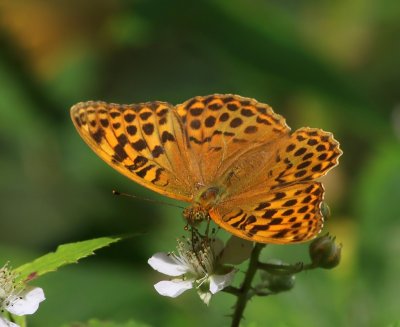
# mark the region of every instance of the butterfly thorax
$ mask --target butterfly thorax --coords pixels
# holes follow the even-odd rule
[[[222,193],[222,188],[215,186],[211,186],[213,187],[208,187],[201,189],[195,197],[192,205],[183,211],[183,215],[189,224],[193,226],[197,225],[204,220],[209,219],[209,215],[208,213],[211,208],[217,203]]]

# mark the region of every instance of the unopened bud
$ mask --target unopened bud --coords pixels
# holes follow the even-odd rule
[[[268,289],[269,289],[273,292],[277,293],[280,292],[287,291],[293,288],[295,284],[295,276],[293,275],[270,275],[269,280],[269,284]]]
[[[335,237],[330,236],[327,234],[323,236],[316,239],[310,244],[309,251],[313,266],[322,268],[327,269],[331,269],[335,267],[339,264],[341,257],[341,248],[342,248],[341,244],[337,244],[335,241]]]
[[[287,291],[293,288],[295,284],[295,275],[289,274],[282,274],[280,273],[276,274],[271,271],[262,271],[261,277],[263,281],[266,288],[275,293]],[[279,265],[286,266],[288,265],[278,259],[273,259],[268,261],[269,264],[274,264],[278,267]]]

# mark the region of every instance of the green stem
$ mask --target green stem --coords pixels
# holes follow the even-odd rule
[[[239,293],[235,307],[235,312],[234,310],[233,317],[231,327],[239,327],[240,322],[242,318],[247,302],[249,299],[249,292],[251,288],[251,284],[258,267],[258,259],[261,251],[265,246],[266,244],[256,243],[252,251],[249,264],[248,269],[246,273],[245,278],[241,287],[239,290]]]
[[[226,287],[221,291],[237,296],[239,296],[241,293],[240,289],[232,286],[228,286]]]
[[[301,263],[292,265],[284,264],[275,264],[258,262],[258,268],[262,270],[264,270],[271,273],[275,275],[291,275],[295,273],[297,273],[303,270],[303,264]]]
[[[275,264],[258,262],[258,266],[257,264],[258,269],[264,270],[271,273],[275,275],[292,275],[301,272],[305,270],[310,270],[315,268],[317,267],[312,264],[304,264],[300,262],[301,263],[291,264]]]

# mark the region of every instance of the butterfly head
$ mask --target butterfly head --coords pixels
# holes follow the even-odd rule
[[[199,192],[197,197],[195,197],[194,204],[183,211],[183,215],[189,224],[190,225],[195,226],[199,224],[203,220],[209,219],[209,215],[208,213],[210,209],[211,209],[218,199],[220,194],[220,188],[215,186],[211,187],[207,187]]]
[[[206,210],[202,207],[198,205],[194,205],[196,206],[191,206],[183,210],[183,215],[188,224],[192,226],[196,226],[204,220],[208,219],[208,211]]]

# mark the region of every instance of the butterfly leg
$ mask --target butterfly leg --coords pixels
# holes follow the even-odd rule
[[[208,238],[210,228],[210,224],[211,218],[208,214],[206,219],[207,221],[207,223],[205,233],[205,235],[208,242],[209,236]]]

